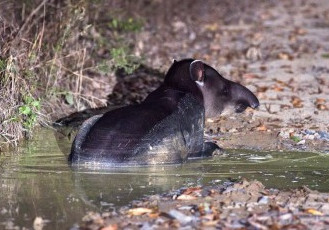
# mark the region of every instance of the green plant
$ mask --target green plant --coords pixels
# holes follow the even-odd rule
[[[0,59],[0,74],[4,73],[6,69],[6,61],[2,59]]]
[[[125,32],[137,32],[141,30],[143,26],[143,22],[142,21],[137,19],[129,18],[125,20],[124,19],[122,20],[115,18],[108,23],[109,28]]]
[[[140,65],[141,63],[140,58],[137,57],[133,55],[129,54],[128,49],[124,47],[121,47],[117,48],[112,48],[110,52],[112,59],[112,63],[114,70],[123,70],[125,73],[130,74],[136,70]]]
[[[302,140],[300,137],[296,136],[295,137],[294,135],[289,138],[295,142],[298,142]]]
[[[321,57],[325,58],[329,58],[329,53],[325,53],[321,55],[323,56]]]
[[[21,119],[23,126],[26,131],[30,131],[35,125],[37,121],[38,112],[39,112],[41,107],[40,105],[40,101],[36,99],[31,96],[25,96],[23,99],[24,104],[23,105],[19,107],[18,112],[19,110],[19,115]]]

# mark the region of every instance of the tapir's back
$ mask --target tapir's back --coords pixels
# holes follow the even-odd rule
[[[151,98],[142,104],[124,107],[116,110],[111,111],[98,118],[97,117],[85,123],[77,136],[71,152],[70,158],[73,163],[93,162],[109,164],[115,163],[136,164],[180,163],[187,158],[187,154],[196,146],[202,146],[203,125],[193,124],[196,122],[203,122],[203,111],[202,107],[192,96],[178,91],[167,89],[160,98],[158,96],[156,102]],[[198,132],[198,137],[192,132]],[[184,138],[184,134],[189,136]],[[192,136],[196,141],[191,139]]]

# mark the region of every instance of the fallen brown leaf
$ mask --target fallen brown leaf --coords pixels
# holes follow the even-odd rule
[[[242,77],[245,79],[258,79],[262,78],[258,75],[253,73],[245,73],[245,75],[244,73]]]
[[[297,38],[295,34],[290,34],[289,37],[289,41],[292,42],[296,42]]]
[[[267,127],[263,124],[259,125],[256,129],[258,131],[267,131]]]
[[[276,83],[277,83],[285,87],[290,87],[290,85],[293,81],[291,78],[288,82],[280,80],[275,79]]]
[[[268,87],[266,86],[259,86],[261,87],[257,87],[257,92],[264,92],[268,90]]]
[[[199,191],[197,192],[201,191],[201,187],[189,187],[191,188],[187,188],[183,193],[184,194],[190,194],[194,192]]]
[[[319,104],[316,106],[318,110],[323,110],[321,111],[325,110],[328,110],[328,107],[326,105],[322,104]]]
[[[325,215],[323,213],[315,209],[311,208],[307,209],[306,208],[305,212],[313,215],[321,216]]]
[[[130,209],[128,210],[128,214],[131,215],[135,216],[142,215],[148,213],[152,213],[153,211],[152,209],[139,207],[140,208],[136,208]]]
[[[285,109],[290,109],[292,107],[289,105],[280,105],[280,109],[284,110]]]
[[[265,66],[260,66],[260,70],[262,71],[266,71],[267,69],[267,67]]]
[[[274,91],[279,92],[281,92],[285,89],[283,87],[276,85],[275,85],[272,87]]]
[[[202,222],[202,225],[206,227],[213,227],[217,225],[218,221],[216,220],[212,220],[214,221],[208,221]]]
[[[302,108],[303,106],[302,101],[299,97],[293,96],[291,100],[291,102],[295,108]]]
[[[293,56],[287,53],[282,52],[278,54],[278,58],[284,60],[293,60]]]
[[[159,213],[150,213],[149,212],[148,217],[152,218],[156,218],[159,217]]]
[[[109,225],[105,227],[101,228],[101,230],[117,230],[118,228],[117,224],[113,224]]]
[[[318,104],[322,104],[326,103],[326,100],[322,98],[317,98],[315,103]]]
[[[304,29],[300,28],[296,28],[294,32],[299,35],[304,35],[308,32]]]
[[[203,27],[207,30],[210,31],[214,32],[212,31],[217,31],[219,27],[217,23],[212,23],[214,24],[207,24]]]
[[[178,195],[177,200],[193,200],[197,199],[197,197],[190,195],[183,194],[179,196]]]
[[[325,99],[321,98],[317,98],[315,102],[315,105],[318,110],[328,110],[328,107],[325,105],[326,101]]]

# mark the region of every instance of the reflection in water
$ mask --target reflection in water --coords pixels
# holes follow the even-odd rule
[[[41,130],[38,136],[32,141],[19,148],[19,153],[9,157],[0,157],[0,229],[16,225],[31,228],[34,218],[39,216],[50,221],[44,229],[66,229],[78,222],[87,211],[102,211],[115,209],[117,206],[126,204],[130,201],[151,194],[160,193],[183,186],[192,186],[213,183],[220,183],[228,178],[237,178],[258,179],[268,187],[287,188],[298,187],[302,185],[307,185],[311,188],[323,191],[329,191],[329,179],[327,166],[329,162],[329,156],[312,153],[291,153],[275,152],[267,153],[244,151],[230,151],[225,155],[211,159],[192,161],[182,165],[142,167],[130,167],[102,170],[95,168],[91,170],[86,168],[74,169],[70,168],[67,163],[67,157],[71,143],[64,138],[58,138],[60,149],[57,145],[53,132],[47,130]]]

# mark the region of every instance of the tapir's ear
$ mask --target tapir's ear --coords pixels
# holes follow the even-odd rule
[[[194,60],[190,65],[190,75],[192,79],[193,80],[198,84],[201,86],[203,86],[205,77],[205,67],[203,62],[199,60]]]
[[[172,64],[176,63],[178,61],[176,59],[172,59]]]

